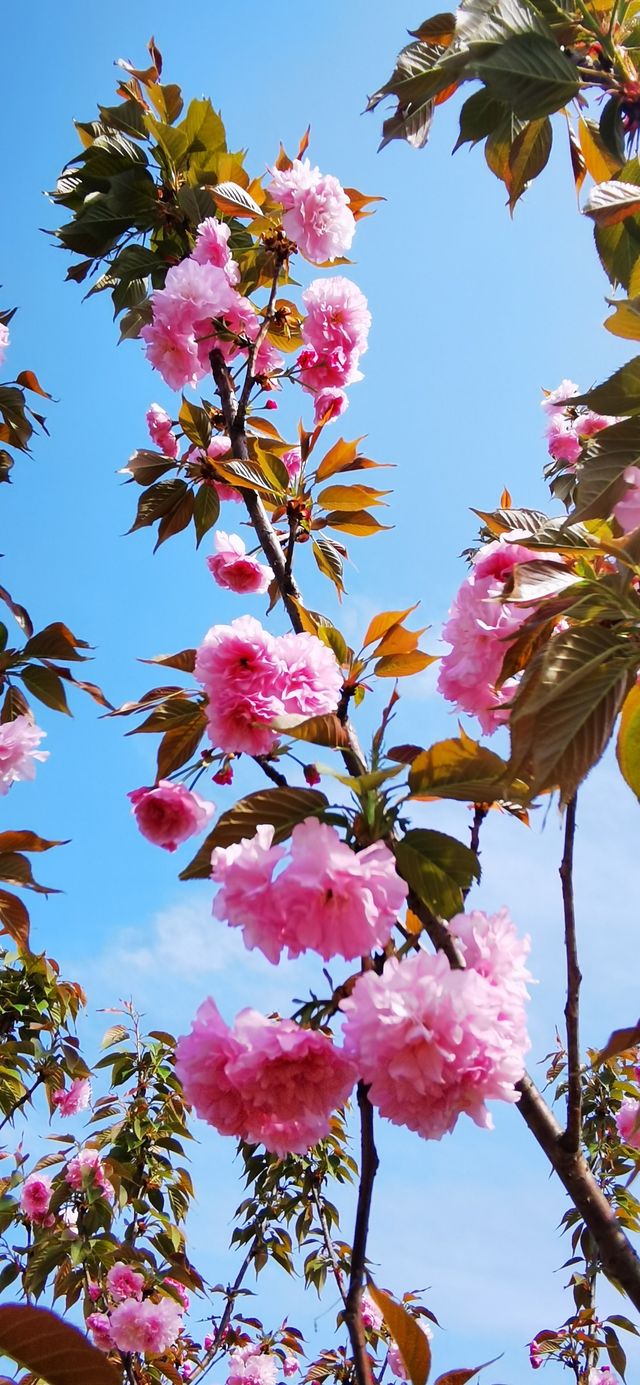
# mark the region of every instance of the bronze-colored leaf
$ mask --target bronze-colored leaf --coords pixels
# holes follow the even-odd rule
[[[640,1022],[634,1026],[613,1031],[604,1047],[596,1056],[595,1065],[607,1062],[623,1053],[632,1052],[640,1045]]]
[[[374,666],[373,672],[378,677],[390,677],[395,678],[411,676],[424,670],[436,661],[438,656],[433,656],[417,650],[413,652],[392,654],[379,659]]]
[[[161,655],[139,661],[150,664],[156,664],[186,672],[193,673],[195,668],[195,661],[197,652],[195,648],[181,650],[175,654]]]
[[[428,1339],[414,1316],[370,1280],[366,1289],[382,1314],[387,1327],[400,1351],[411,1385],[427,1385],[431,1364],[431,1351]]]
[[[157,779],[166,778],[191,760],[197,751],[206,727],[206,717],[202,709],[200,717],[196,720],[191,720],[188,724],[171,728],[165,732],[159,745],[157,755]]]
[[[276,729],[291,737],[323,746],[333,748],[341,748],[348,747],[350,743],[348,732],[343,724],[335,713],[329,713],[302,720],[296,717],[283,716],[277,719],[274,724]]]
[[[27,909],[18,897],[5,890],[0,890],[0,933],[9,934],[23,951],[29,951],[29,939],[30,921]]]
[[[508,781],[506,762],[494,752],[465,736],[440,741],[421,753],[413,763],[409,775],[409,787],[412,797],[431,799],[445,798],[468,802],[489,803],[506,796]]]
[[[50,1385],[116,1385],[120,1385],[121,1374],[108,1363],[104,1355],[88,1341],[87,1337],[48,1309],[21,1304],[0,1307],[0,1351]]]
[[[401,625],[404,621],[417,607],[418,603],[404,610],[383,612],[373,617],[367,629],[363,642],[363,648],[378,641],[396,626]]]
[[[293,788],[288,787],[261,790],[241,799],[232,809],[221,815],[213,830],[204,841],[195,857],[181,874],[180,879],[209,878],[211,869],[211,854],[214,846],[227,846],[254,835],[259,824],[271,824],[275,827],[274,842],[286,840],[294,826],[308,817],[321,817],[328,804],[325,795],[315,789]]]

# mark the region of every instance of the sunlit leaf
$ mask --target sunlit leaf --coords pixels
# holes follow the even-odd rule
[[[387,1327],[400,1351],[411,1385],[427,1385],[431,1364],[431,1352],[429,1342],[416,1319],[404,1308],[370,1280],[366,1289],[382,1314]]]
[[[215,846],[227,846],[254,835],[259,824],[271,824],[275,827],[274,842],[286,840],[294,826],[308,817],[321,817],[328,804],[325,794],[313,789],[283,787],[261,790],[242,799],[220,817],[213,830],[206,838],[195,857],[181,874],[180,879],[208,878],[211,870],[211,852]]]

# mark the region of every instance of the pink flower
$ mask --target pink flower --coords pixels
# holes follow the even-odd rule
[[[309,786],[313,787],[321,782],[321,776],[315,764],[304,765],[303,775],[306,782]]]
[[[508,718],[508,705],[513,695],[516,684],[511,678],[497,691],[495,685],[500,673],[509,642],[515,638],[521,625],[531,613],[531,607],[512,604],[503,600],[504,582],[514,566],[534,559],[536,554],[520,545],[500,540],[486,546],[476,555],[471,574],[461,585],[442,631],[443,638],[453,647],[441,660],[437,689],[462,710],[477,716],[483,731],[489,734]]]
[[[272,578],[272,570],[254,558],[246,555],[246,546],[240,536],[217,530],[214,536],[216,554],[207,558],[207,565],[218,585],[237,593],[265,593]]]
[[[252,1345],[242,1348],[236,1348],[229,1353],[229,1372],[226,1385],[274,1385],[277,1377],[279,1361],[277,1357],[272,1354],[260,1352],[259,1348]]]
[[[316,427],[321,421],[325,423],[334,421],[344,413],[348,406],[348,397],[343,389],[332,387],[322,389],[316,394],[314,402],[314,423]]]
[[[624,472],[624,479],[627,488],[622,497],[614,506],[613,514],[623,532],[629,532],[640,525],[640,468],[636,466],[628,466]]]
[[[133,811],[140,831],[150,842],[173,852],[180,843],[204,829],[215,810],[215,806],[181,784],[161,779],[155,787],[141,788],[128,794],[133,806]]]
[[[153,321],[142,329],[141,336],[146,344],[148,357],[170,386],[177,389],[187,385],[195,385],[210,369],[209,355],[214,346],[219,349],[228,363],[235,358],[241,348],[239,342],[219,337],[213,325],[214,320],[221,320],[227,330],[237,336],[256,336],[260,322],[251,303],[240,295],[230,283],[224,270],[209,263],[200,263],[192,256],[168,270],[164,288],[152,293]]]
[[[331,1113],[345,1102],[354,1083],[355,1069],[343,1053],[322,1032],[303,1029],[290,1020],[269,1019],[248,1008],[238,1015],[232,1030],[225,1025],[211,998],[200,1007],[190,1035],[179,1039],[176,1051],[176,1068],[187,1098],[199,1116],[220,1131],[256,1143],[281,1156],[290,1153],[304,1153],[328,1133]]]
[[[35,761],[44,762],[50,753],[36,749],[46,734],[33,721],[29,715],[21,714],[11,721],[0,724],[0,795],[6,795],[13,783],[22,780],[33,780],[35,776]]]
[[[588,1385],[620,1385],[620,1381],[617,1375],[613,1373],[610,1367],[606,1365],[602,1367],[593,1367],[589,1372],[588,1381]]]
[[[0,322],[0,366],[4,362],[6,351],[9,345],[10,335],[8,326],[5,324]]]
[[[112,1311],[110,1322],[111,1332],[115,1344],[122,1352],[137,1352],[155,1355],[162,1354],[174,1344],[182,1328],[183,1322],[180,1307],[171,1299],[163,1297],[158,1303],[149,1298],[137,1303],[134,1299],[127,1299]]]
[[[119,1302],[130,1299],[142,1301],[142,1292],[145,1286],[145,1276],[135,1270],[129,1265],[119,1260],[112,1266],[107,1275],[106,1280],[107,1287],[113,1299]]]
[[[359,287],[343,276],[314,280],[302,295],[307,312],[301,333],[306,346],[314,348],[320,358],[337,348],[341,348],[349,355],[355,353],[357,357],[366,351],[371,318],[366,299]]]
[[[259,346],[254,365],[254,372],[257,376],[264,377],[274,376],[282,371],[284,367],[284,359],[273,343],[266,339]],[[262,380],[263,389],[275,389],[280,387],[272,380]],[[266,402],[265,407],[271,409],[277,406],[275,401],[271,400]]]
[[[309,346],[300,351],[298,362],[301,383],[304,389],[312,393],[321,394],[326,397],[329,393],[331,401],[344,392],[342,387],[359,381],[363,378],[357,367],[359,356],[355,352],[347,350],[344,346],[339,345],[320,353],[313,347]]]
[[[314,636],[305,634],[274,637],[251,617],[241,617],[227,626],[218,625],[211,628],[197,654],[195,671],[209,698],[208,731],[212,742],[228,753],[245,752],[253,755],[268,753],[277,741],[274,723],[279,717],[293,714],[303,719],[336,709],[343,680],[333,652]]]
[[[184,1310],[188,1311],[190,1304],[190,1298],[184,1286],[177,1280],[170,1278],[165,1278],[163,1283],[170,1286],[176,1292]]]
[[[215,1337],[211,1335],[206,1335],[204,1339],[204,1350],[209,1351],[215,1344]]]
[[[288,1379],[296,1375],[300,1369],[298,1362],[293,1354],[287,1354],[282,1364],[283,1375]]]
[[[228,246],[230,226],[214,217],[209,217],[199,224],[192,258],[201,264],[211,264],[223,270],[231,285],[236,285],[240,277],[239,267],[233,259]]]
[[[27,1219],[35,1223],[44,1223],[47,1219],[49,1207],[52,1195],[52,1187],[51,1180],[43,1175],[35,1173],[27,1177],[22,1186],[20,1197],[20,1208]]]
[[[275,410],[278,408],[278,404],[276,400],[272,399],[268,399],[263,406],[267,410]]]
[[[562,412],[563,406],[579,393],[579,388],[572,380],[564,379],[556,389],[546,394],[541,403],[541,407],[549,414],[556,412]]]
[[[364,1292],[361,1297],[360,1308],[362,1322],[364,1327],[369,1330],[379,1333],[382,1326],[383,1320],[382,1314],[368,1293]]]
[[[177,457],[179,449],[178,441],[173,432],[171,420],[166,411],[159,404],[155,403],[150,406],[146,416],[148,430],[152,441],[165,455],[173,458]]]
[[[179,1372],[181,1379],[186,1381],[190,1379],[194,1370],[194,1365],[186,1361],[181,1367]]]
[[[490,916],[479,910],[456,915],[450,921],[450,928],[458,940],[467,967],[471,968],[493,985],[500,988],[507,999],[509,1012],[520,1021],[525,1019],[524,1006],[528,999],[527,984],[532,979],[525,962],[531,949],[529,936],[520,937],[507,909],[503,908]]]
[[[215,847],[212,854],[212,878],[220,887],[214,901],[213,912],[215,917],[242,928],[245,945],[250,949],[257,947],[274,963],[279,961],[282,949],[282,925],[273,890],[273,875],[277,864],[285,858],[285,848],[272,845],[274,830],[273,825],[260,825],[252,838],[244,839],[226,848]]]
[[[288,170],[272,169],[272,181],[267,190],[283,207],[283,228],[287,236],[294,241],[305,258],[317,265],[342,257],[350,247],[357,227],[347,196],[338,179],[331,175],[322,175],[318,168],[311,168],[309,161],[296,159]]]
[[[102,1295],[102,1291],[100,1285],[94,1281],[89,1281],[87,1287],[87,1294],[92,1304],[98,1302]]]
[[[347,1017],[345,1028],[345,1052],[353,1059],[363,1080],[370,1084],[371,1100],[391,1122],[411,1128],[427,1138],[438,1139],[454,1127],[460,1114],[467,1113],[477,1124],[491,1129],[491,1119],[484,1102],[489,1099],[517,1102],[516,1084],[524,1071],[524,1054],[528,1047],[524,1014],[526,991],[523,986],[521,949],[514,937],[509,942],[515,957],[515,979],[503,977],[495,963],[488,967],[492,979],[469,966],[464,970],[452,970],[442,953],[431,955],[422,951],[400,962],[395,957],[387,962],[381,975],[370,972],[360,976],[351,995],[340,1004]],[[486,932],[491,936],[489,954],[501,930],[494,920],[486,919]],[[475,914],[471,933],[481,932],[479,914]],[[465,932],[459,915],[457,929]]]
[[[213,775],[213,782],[223,786],[230,785],[233,781],[233,767],[229,764],[227,764]]]
[[[94,1345],[100,1350],[107,1353],[114,1348],[114,1341],[111,1332],[111,1322],[108,1314],[96,1312],[89,1315],[86,1320],[86,1326],[90,1330],[93,1340]]]
[[[112,1198],[114,1190],[105,1172],[103,1164],[97,1149],[86,1145],[67,1165],[65,1171],[65,1179],[69,1186],[77,1191],[96,1190],[109,1200]]]
[[[173,322],[155,318],[152,322],[143,326],[140,335],[146,346],[146,356],[150,363],[160,374],[167,385],[172,389],[179,390],[186,386],[194,387],[205,372],[200,368],[195,335],[179,331]]]
[[[299,475],[302,465],[300,448],[296,446],[283,453],[281,459],[287,470],[290,479],[294,479]]]
[[[88,1108],[91,1094],[91,1084],[89,1079],[75,1079],[68,1090],[58,1090],[52,1094],[52,1104],[57,1108],[60,1115],[64,1117],[71,1117]]]
[[[578,392],[578,388],[572,381],[564,380],[559,387],[544,398],[541,404],[548,416],[547,437],[549,454],[556,460],[565,463],[572,468],[581,456],[585,443],[603,429],[618,421],[614,418],[599,415],[572,402]]]
[[[582,444],[577,434],[575,422],[560,415],[552,417],[547,432],[548,451],[555,460],[565,462],[569,465],[573,466],[582,454]]]
[[[640,1101],[626,1096],[623,1100],[615,1117],[617,1130],[621,1140],[632,1148],[640,1149]]]

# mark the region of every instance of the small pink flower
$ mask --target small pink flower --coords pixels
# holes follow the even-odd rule
[[[227,1385],[275,1385],[278,1370],[279,1360],[275,1355],[261,1352],[257,1347],[252,1345],[242,1348],[237,1348],[229,1353],[229,1374],[227,1380]]]
[[[90,1300],[94,1304],[99,1301],[102,1295],[102,1291],[100,1285],[94,1281],[89,1281],[87,1287],[87,1293]]]
[[[196,243],[191,257],[201,264],[211,264],[223,270],[231,285],[236,285],[240,277],[239,267],[233,259],[228,244],[230,233],[230,226],[212,216],[200,223],[196,237]]]
[[[91,1333],[94,1345],[100,1350],[107,1353],[114,1348],[114,1340],[111,1333],[111,1322],[109,1316],[104,1313],[91,1313],[86,1320],[86,1325]]]
[[[305,1153],[328,1133],[332,1111],[344,1104],[352,1088],[357,1070],[324,1033],[303,1029],[291,1020],[268,1019],[252,1009],[241,1011],[232,1029],[227,1028],[210,998],[200,1007],[190,1034],[178,1040],[176,1051],[176,1070],[184,1088],[185,1095],[198,1114],[221,1133],[232,1134],[253,1143],[261,1143],[274,1154]]]
[[[183,1326],[182,1312],[178,1304],[165,1296],[157,1303],[148,1298],[140,1302],[128,1298],[111,1312],[110,1326],[113,1339],[118,1349],[124,1352],[137,1352],[155,1355],[162,1354],[174,1344]]]
[[[409,1376],[401,1351],[395,1342],[391,1342],[388,1347],[388,1355],[387,1359],[390,1372],[398,1380],[408,1380]],[[421,1320],[418,1325],[429,1342],[433,1339],[433,1334],[430,1328],[425,1325]]]
[[[176,1292],[184,1310],[188,1312],[190,1305],[190,1298],[184,1286],[177,1280],[170,1278],[165,1278],[164,1284],[170,1286]]]
[[[79,1151],[77,1156],[70,1160],[65,1169],[65,1180],[75,1191],[96,1190],[110,1201],[114,1193],[113,1187],[106,1175],[103,1163],[96,1147],[86,1146]]]
[[[0,366],[4,362],[6,351],[9,345],[10,335],[8,326],[4,323],[0,323]]]
[[[306,782],[309,786],[314,787],[321,782],[321,776],[317,768],[314,764],[304,765],[303,774]]]
[[[359,287],[343,275],[314,280],[302,295],[307,312],[301,333],[306,345],[314,348],[320,357],[340,346],[349,354],[355,353],[359,356],[366,351],[371,318],[366,299]]]
[[[58,1090],[52,1094],[52,1104],[57,1108],[60,1115],[64,1117],[71,1117],[88,1108],[90,1103],[91,1085],[89,1079],[75,1079],[68,1090]]]
[[[290,479],[293,480],[300,474],[302,463],[300,448],[296,446],[283,453],[281,459],[288,473]]]
[[[562,412],[563,406],[579,393],[579,387],[572,381],[565,378],[556,389],[546,394],[541,402],[541,407],[549,414],[556,412]]]
[[[277,400],[269,399],[264,403],[264,409],[272,411],[278,409],[278,405]]]
[[[617,1130],[621,1140],[634,1149],[640,1149],[640,1101],[626,1096],[622,1102],[620,1107],[615,1116]]]
[[[529,1354],[530,1366],[535,1370],[540,1368],[544,1363],[544,1357],[540,1349],[539,1343],[535,1337],[529,1345]]]
[[[6,795],[13,783],[22,780],[33,780],[35,776],[35,761],[44,762],[50,753],[36,749],[46,733],[39,728],[27,714],[21,714],[13,720],[0,724],[0,795]]]
[[[188,1381],[192,1376],[194,1369],[194,1365],[186,1361],[181,1367],[179,1373],[182,1380]]]
[[[342,388],[328,387],[320,390],[316,395],[314,402],[314,422],[316,426],[321,422],[327,423],[335,421],[344,413],[348,406],[348,397]]]
[[[233,781],[233,770],[231,765],[227,764],[224,768],[220,769],[217,773],[213,775],[213,782],[223,786],[230,785]]]
[[[219,530],[214,534],[215,554],[207,558],[207,564],[217,584],[222,587],[237,593],[250,593],[261,594],[266,592],[273,575],[271,569],[262,564],[255,558],[246,555],[246,546],[240,536]]]
[[[360,1309],[362,1322],[364,1327],[369,1330],[379,1333],[383,1322],[383,1318],[382,1314],[373,1300],[367,1292],[363,1292],[361,1298]]]
[[[338,180],[332,175],[321,175],[319,168],[312,168],[308,159],[303,160],[295,159],[290,169],[281,170],[274,167],[268,193],[283,206],[283,228],[287,236],[296,243],[303,256],[314,264],[323,264],[343,256],[350,247],[355,233],[356,225],[347,195]]]
[[[289,1353],[285,1357],[281,1368],[286,1379],[293,1377],[299,1372],[300,1368],[295,1356]]]
[[[183,784],[174,783],[161,779],[155,787],[138,789],[129,793],[137,823],[142,835],[154,844],[171,851],[194,834],[204,830],[215,810],[213,804],[203,799],[196,793],[187,789]]]
[[[640,468],[636,466],[628,466],[624,472],[624,479],[627,488],[622,497],[615,505],[613,511],[614,516],[623,531],[628,532],[640,526]]]
[[[215,1344],[216,1338],[209,1334],[205,1336],[203,1345],[206,1351],[210,1351]]]
[[[106,1281],[107,1287],[113,1299],[119,1302],[130,1299],[142,1301],[142,1293],[145,1286],[145,1276],[135,1270],[129,1265],[119,1260],[112,1266],[107,1275]]]
[[[152,442],[162,451],[165,456],[176,458],[179,450],[178,440],[173,433],[171,419],[165,410],[155,402],[150,407],[146,415],[146,421]]]
[[[20,1195],[20,1206],[23,1213],[28,1220],[35,1223],[45,1223],[52,1195],[52,1187],[51,1180],[45,1176],[35,1173],[29,1176],[23,1183]]]
[[[606,1365],[601,1367],[593,1367],[589,1372],[587,1385],[621,1385],[619,1378],[616,1374],[612,1372],[611,1367]]]
[[[555,460],[564,462],[571,466],[575,464],[582,454],[582,444],[576,430],[575,422],[562,416],[553,416],[547,431],[548,451]]]

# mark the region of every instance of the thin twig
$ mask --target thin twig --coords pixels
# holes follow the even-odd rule
[[[266,756],[262,755],[256,755],[252,757],[255,762],[272,782],[279,787],[288,787],[288,782],[284,774],[274,768],[269,762]]]
[[[565,1147],[571,1152],[576,1153],[580,1150],[582,1122],[582,1098],[579,1029],[579,992],[582,978],[578,958],[573,883],[573,863],[575,836],[577,795],[573,795],[567,807],[563,856],[559,870],[562,887],[567,978],[567,994],[565,1008],[568,1080],[566,1127],[564,1138]]]
[[[253,1259],[253,1252],[251,1248],[245,1256],[232,1286],[228,1286],[226,1292],[226,1304],[218,1325],[213,1335],[210,1350],[212,1359],[198,1378],[200,1381],[204,1378],[216,1363],[216,1354],[222,1343],[233,1312],[236,1297]]]
[[[360,1182],[359,1186],[350,1275],[345,1308],[345,1320],[351,1342],[357,1385],[372,1385],[372,1375],[361,1313],[361,1299],[365,1274],[367,1240],[374,1182],[379,1162],[374,1140],[373,1109],[368,1096],[368,1087],[361,1080],[356,1091],[360,1114],[361,1132]]]
[[[11,1109],[0,1123],[0,1131],[5,1127],[30,1099],[44,1080],[43,1074],[39,1074],[37,1078],[30,1088],[26,1090],[22,1095],[14,1104]]]
[[[248,352],[245,378],[238,405],[237,414],[238,426],[243,429],[247,406],[255,379],[254,372],[254,366],[259,351],[267,335],[271,320],[273,307],[282,265],[277,261],[269,298],[263,321],[259,331]]]
[[[344,1286],[344,1280],[342,1271],[338,1261],[329,1225],[318,1193],[314,1189],[312,1196],[324,1242],[331,1265],[335,1281],[343,1303],[346,1310],[347,1306],[347,1292]]]

